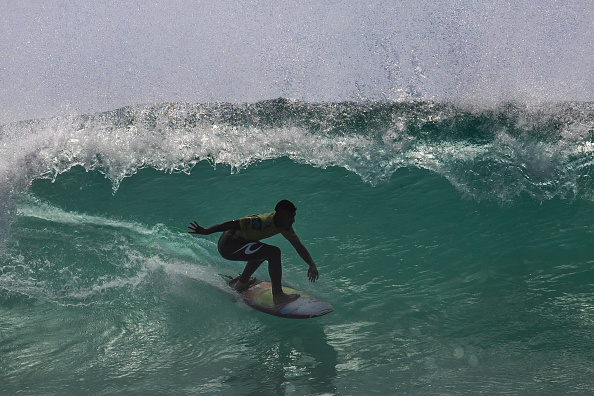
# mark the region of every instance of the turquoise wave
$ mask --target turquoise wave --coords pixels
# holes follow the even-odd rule
[[[594,231],[591,174],[592,107],[587,104],[559,104],[530,108],[512,104],[489,110],[463,109],[447,103],[307,103],[278,100],[251,104],[173,104],[129,107],[95,115],[35,120],[0,127],[3,220],[6,224],[0,262],[0,389],[5,392],[139,394],[149,388],[156,393],[248,394],[257,392],[302,394],[483,393],[591,393],[592,283],[594,279],[590,243]],[[224,261],[216,252],[217,235],[194,237],[182,232],[191,220],[207,225],[271,210],[284,197],[298,205],[295,230],[318,264],[321,280],[312,284],[307,279],[307,266],[281,237],[268,240],[283,250],[283,282],[332,303],[336,311],[319,319],[296,324],[253,312],[237,301],[218,273],[237,274],[243,264]],[[265,265],[256,275],[268,277]]]

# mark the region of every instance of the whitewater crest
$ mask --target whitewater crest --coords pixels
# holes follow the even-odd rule
[[[594,108],[589,104],[560,104],[531,107],[509,104],[489,110],[462,109],[451,104],[424,102],[366,102],[310,103],[280,99],[255,103],[241,104],[218,103],[208,104],[177,103],[146,106],[132,106],[96,114],[26,121],[0,126],[0,176],[3,181],[2,198],[25,191],[35,179],[54,179],[75,166],[102,173],[112,182],[114,193],[122,180],[147,167],[166,172],[190,172],[199,161],[229,165],[232,172],[238,172],[254,163],[282,157],[321,168],[338,166],[353,172],[372,185],[388,180],[399,168],[414,167],[431,170],[445,177],[465,195],[478,199],[509,200],[525,192],[539,199],[549,199],[555,196],[594,198],[591,182]],[[7,206],[5,212],[14,210]]]

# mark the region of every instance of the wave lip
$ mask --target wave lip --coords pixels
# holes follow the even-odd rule
[[[131,106],[96,114],[36,120],[0,126],[0,179],[4,181],[0,194],[23,193],[34,180],[42,178],[55,180],[57,176],[76,166],[103,173],[112,183],[115,192],[123,179],[146,167],[166,172],[190,172],[199,161],[228,165],[235,173],[255,163],[281,157],[322,168],[337,166],[353,172],[372,185],[389,180],[394,172],[403,167],[423,168],[444,176],[464,194],[479,199],[508,200],[525,192],[537,199],[549,199],[553,197],[592,199],[594,190],[591,182],[594,106],[588,103],[561,103],[528,107],[509,103],[493,109],[466,109],[447,103],[421,102],[365,102],[309,103],[279,99],[255,103],[237,104],[220,103],[208,104],[175,103],[150,106]],[[14,212],[10,205],[2,209],[5,213]]]

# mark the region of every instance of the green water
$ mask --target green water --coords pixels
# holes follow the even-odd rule
[[[458,123],[429,121],[408,109],[383,108],[379,113],[353,113],[350,121],[336,119],[332,108],[307,108],[321,120],[316,127],[300,124],[304,109],[287,108],[298,115],[286,115],[274,106],[268,110],[281,121],[209,120],[206,127],[190,123],[178,127],[173,116],[150,127],[134,120],[135,134],[110,113],[100,116],[105,121],[58,120],[49,126],[33,128],[29,155],[13,160],[29,167],[5,167],[4,176],[12,185],[6,217],[11,220],[0,264],[0,394],[222,394],[344,395],[397,394],[588,394],[593,392],[594,266],[591,245],[594,228],[594,204],[591,200],[589,137],[566,137],[578,121],[557,126],[543,121],[531,130],[511,121],[496,133],[483,132],[501,124],[499,115],[455,113]],[[269,210],[283,197],[297,203],[295,230],[319,266],[320,280],[312,284],[307,279],[307,266],[281,236],[267,240],[283,249],[283,282],[332,303],[336,311],[321,318],[300,321],[273,317],[251,310],[235,299],[218,274],[240,272],[243,266],[219,258],[216,248],[217,235],[189,239],[187,235],[165,226],[186,228],[191,220],[206,226]],[[22,126],[4,126],[4,140],[13,145]],[[412,121],[408,128],[398,126],[403,113]],[[473,118],[458,131],[459,119]],[[333,126],[331,132],[318,126],[323,122]],[[163,142],[148,137],[162,132]],[[225,124],[225,134],[211,126]],[[264,265],[256,275],[268,276]],[[33,181],[27,189],[20,180]]]

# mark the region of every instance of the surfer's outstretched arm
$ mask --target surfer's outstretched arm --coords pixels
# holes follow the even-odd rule
[[[190,229],[189,233],[194,234],[207,235],[218,232],[222,232],[233,229],[240,229],[239,220],[232,220],[219,224],[215,225],[209,228],[205,228],[201,226],[195,221],[190,223],[189,229]]]
[[[302,243],[299,238],[295,235],[289,239],[289,241],[295,249],[299,255],[310,267],[308,271],[308,277],[311,282],[315,282],[319,278],[319,274],[316,265],[306,247]]]

